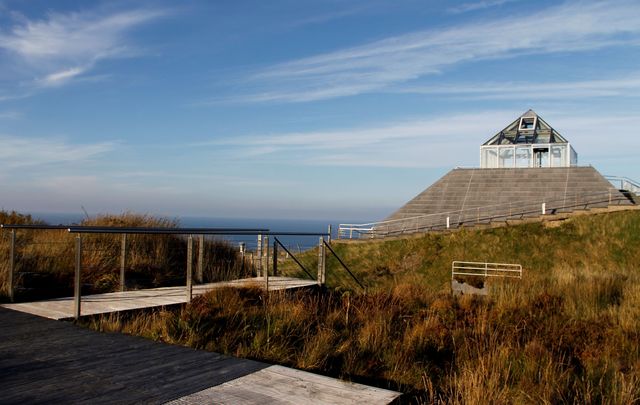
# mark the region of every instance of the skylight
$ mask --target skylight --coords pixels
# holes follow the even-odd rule
[[[535,129],[536,125],[537,117],[521,117],[519,126],[519,130],[531,130]]]

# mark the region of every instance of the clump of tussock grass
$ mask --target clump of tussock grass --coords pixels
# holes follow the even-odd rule
[[[66,295],[71,294],[75,261],[75,236],[64,230],[18,230],[16,258],[17,287],[29,287],[29,282],[19,275],[34,274],[45,278],[48,287],[37,294]],[[177,235],[156,235],[133,234],[127,236],[126,276],[127,288],[145,288],[180,284],[184,282],[187,251],[185,238]],[[83,234],[83,274],[84,292],[109,292],[119,288],[119,274],[122,236],[117,234]],[[235,249],[225,241],[207,238],[204,242],[203,281],[210,282],[245,276],[251,273],[251,265],[243,266]],[[80,224],[86,226],[120,227],[171,228],[179,227],[179,221],[172,219],[128,212],[118,215],[101,215],[83,220]],[[0,271],[3,277],[3,292],[7,287],[6,276],[8,272],[9,232],[3,231],[0,247]],[[30,216],[0,212],[0,219],[3,223],[22,224],[35,223]],[[194,264],[199,259],[194,254]]]

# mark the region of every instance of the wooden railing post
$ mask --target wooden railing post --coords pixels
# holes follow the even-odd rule
[[[10,261],[8,279],[8,292],[10,301],[13,302],[14,300],[14,293],[15,287],[14,289],[15,271],[15,256],[16,234],[16,229],[11,229],[10,240]]]
[[[197,272],[197,282],[202,283],[203,283],[203,279],[204,259],[204,234],[200,234],[202,235],[199,235],[198,255]]]
[[[278,247],[276,241],[274,237],[273,248],[273,276],[277,276],[278,270]]]
[[[264,236],[264,241],[263,245],[265,248],[265,254],[264,258],[265,262],[264,273],[265,286],[265,290],[268,291],[269,285],[269,262],[270,256],[269,247],[269,238],[268,236]]]
[[[125,273],[126,264],[127,248],[127,233],[122,234],[121,244],[120,277],[120,289],[123,293],[126,288]]]
[[[244,274],[245,264],[245,257],[246,245],[244,242],[240,242],[239,246],[241,258],[241,276],[245,275]]]
[[[259,277],[261,276],[262,262],[262,235],[258,233],[257,240],[257,246],[256,250],[257,260],[255,264],[256,266],[256,276]]]
[[[81,315],[81,277],[82,255],[82,240],[81,235],[77,235],[76,238],[75,279],[74,277],[74,317],[77,321]]]
[[[320,286],[324,284],[325,280],[325,257],[326,259],[323,237],[319,237],[318,254],[318,274],[317,281]]]
[[[193,236],[189,234],[187,242],[187,254],[186,289],[186,296],[187,302],[191,302],[192,298],[192,288],[193,256]]]
[[[12,228],[11,233],[11,244],[9,250],[9,273],[7,276],[7,284],[9,296],[9,300],[13,302],[15,290],[13,283],[15,279],[16,275],[16,230]]]

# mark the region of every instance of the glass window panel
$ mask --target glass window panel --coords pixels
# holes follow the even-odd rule
[[[514,149],[515,148],[512,147],[508,148],[500,148],[499,153],[499,161],[500,167],[505,168],[510,168],[514,167]]]
[[[551,146],[551,167],[562,167],[566,166],[566,146]]]
[[[516,148],[516,167],[524,168],[532,166],[531,165],[531,150],[528,146],[527,148]]]
[[[498,163],[497,148],[483,148],[482,163],[481,167],[486,168],[496,168],[498,167]]]
[[[573,148],[572,146],[570,149],[570,162],[571,166],[577,166],[578,162],[578,158],[577,154]]]

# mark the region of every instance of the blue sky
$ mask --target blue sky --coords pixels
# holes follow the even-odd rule
[[[593,164],[600,172],[640,179],[640,2],[488,0],[453,2],[351,0],[174,2],[142,1],[0,1],[0,208],[30,212],[80,212],[83,205],[90,214],[128,210],[173,216],[194,216],[376,220],[384,217],[455,166],[478,166],[478,146],[530,107],[573,143],[582,164]]]

